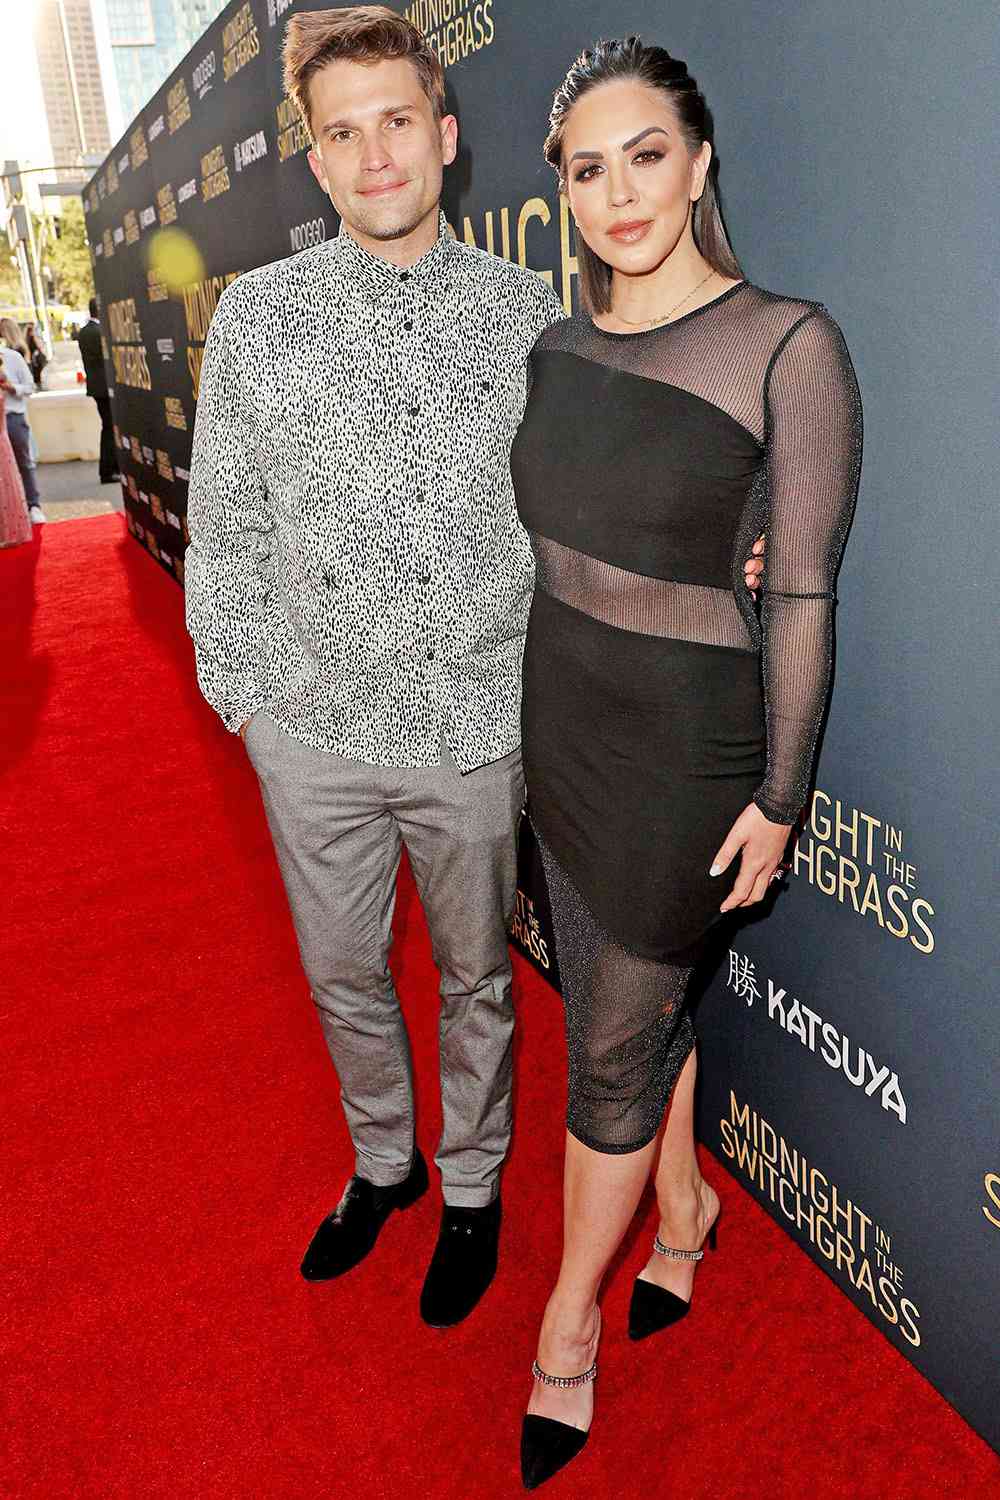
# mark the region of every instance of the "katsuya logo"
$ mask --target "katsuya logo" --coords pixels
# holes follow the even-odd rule
[[[235,168],[238,173],[267,156],[268,149],[266,137],[263,130],[259,130],[252,135],[236,143],[234,150],[234,161]]]
[[[907,1121],[907,1107],[897,1072],[886,1062],[879,1060],[863,1046],[816,1010],[758,971],[755,962],[745,954],[730,948],[727,987],[750,1009],[759,1001],[755,1014],[764,1015],[811,1053],[822,1058],[829,1068],[842,1073],[847,1081],[870,1098],[877,1098],[883,1110],[893,1113],[904,1126]]]

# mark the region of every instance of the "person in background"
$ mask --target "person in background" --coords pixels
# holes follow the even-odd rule
[[[32,540],[32,528],[27,509],[24,490],[13,449],[7,434],[4,418],[7,381],[4,381],[0,394],[0,548],[10,547]]]
[[[89,304],[90,319],[80,328],[77,338],[85,370],[87,395],[96,401],[101,420],[99,478],[101,483],[110,483],[120,479],[108,387],[98,317],[99,304],[97,298],[91,298]]]
[[[30,448],[30,430],[27,417],[27,399],[34,393],[35,385],[26,357],[28,351],[17,323],[11,318],[1,318],[0,323],[0,358],[3,368],[0,390],[5,398],[5,425],[22,483],[29,516],[37,525],[46,521],[41,505]]]
[[[29,352],[28,363],[37,388],[41,389],[41,379],[43,370],[48,361],[48,356],[36,332],[34,323],[29,323],[25,325],[24,335],[25,343]]]

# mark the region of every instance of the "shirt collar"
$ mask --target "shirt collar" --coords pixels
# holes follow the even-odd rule
[[[351,235],[342,221],[336,240],[338,263],[344,267],[349,277],[374,300],[403,281],[411,281],[423,286],[428,286],[440,278],[448,266],[451,252],[452,240],[443,211],[439,211],[439,231],[437,240],[419,260],[409,267],[398,267],[364,249]]]

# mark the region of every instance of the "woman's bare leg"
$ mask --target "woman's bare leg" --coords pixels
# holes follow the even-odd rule
[[[694,1103],[697,1068],[696,1052],[693,1048],[679,1075],[674,1089],[655,1174],[655,1186],[660,1216],[658,1233],[663,1244],[680,1249],[698,1249],[720,1209],[718,1195],[702,1176],[697,1161],[694,1130]],[[653,1253],[640,1275],[641,1279],[655,1283],[690,1301],[697,1262],[676,1260]]]
[[[656,1141],[632,1153],[612,1154],[593,1151],[567,1132],[564,1183],[564,1247],[559,1276],[544,1313],[538,1348],[538,1363],[545,1372],[555,1375],[575,1375],[589,1368],[596,1355],[599,1327],[596,1301],[603,1276],[633,1216],[656,1154]],[[535,1381],[527,1411],[587,1430],[593,1410],[593,1385],[567,1390],[545,1386]]]

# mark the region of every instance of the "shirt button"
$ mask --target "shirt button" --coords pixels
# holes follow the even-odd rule
[[[430,575],[419,575],[418,582],[422,585],[427,585],[431,582]]]
[[[415,406],[408,409],[408,413],[411,418],[415,418],[419,415],[420,411],[420,406]]]
[[[399,279],[402,281],[406,282],[409,278],[410,273],[407,271],[401,271]]]
[[[435,657],[435,652],[432,648],[428,648],[426,654],[427,660],[433,660]]]
[[[403,325],[404,329],[407,331],[412,331],[414,325],[412,319],[405,319]]]
[[[424,491],[420,491],[416,493],[415,498],[416,502],[421,503],[425,502],[426,496]]]

